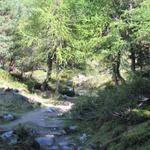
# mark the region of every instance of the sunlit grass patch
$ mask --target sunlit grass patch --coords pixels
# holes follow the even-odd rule
[[[16,88],[27,90],[27,85],[24,84],[19,82],[16,78],[12,77],[10,74],[5,71],[1,69],[0,70],[0,87],[3,87]]]
[[[42,70],[37,70],[33,72],[33,76],[32,77],[36,80],[42,83],[45,79],[46,77],[46,72]]]
[[[143,117],[147,117],[150,118],[150,109],[133,109],[132,112],[133,112],[139,116]]]

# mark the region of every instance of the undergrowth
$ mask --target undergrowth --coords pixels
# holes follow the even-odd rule
[[[103,89],[99,89],[98,96],[83,96],[79,98],[74,107],[72,111],[73,118],[81,121],[79,123],[82,133],[83,131],[89,135],[89,138],[85,145],[92,145],[95,150],[105,149],[112,150],[148,150],[150,147],[150,121],[150,90],[149,92],[150,86],[150,80],[147,78],[135,77],[134,79],[130,80],[124,84],[116,87],[112,85],[107,86]],[[144,98],[148,100],[143,102]]]

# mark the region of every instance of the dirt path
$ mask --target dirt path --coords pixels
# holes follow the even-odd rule
[[[50,124],[54,126],[55,126],[55,122],[57,122],[57,115],[58,116],[63,113],[69,111],[71,109],[72,103],[70,103],[70,104],[66,106],[62,105],[58,106],[49,105],[46,107],[38,109],[35,110],[24,114],[22,117],[17,119],[18,120],[13,121],[8,124],[2,125],[0,125],[0,127],[5,128],[11,128],[19,124],[32,123],[36,125],[41,127],[45,127],[45,128],[50,126]],[[53,118],[53,122],[48,122],[48,118],[49,118],[51,117]],[[54,121],[55,119],[56,121]]]
[[[73,148],[75,144],[74,143],[70,138],[69,135],[66,134],[64,128],[64,123],[62,119],[60,119],[59,115],[70,110],[72,105],[71,102],[69,105],[65,106],[52,106],[52,105],[48,107],[42,108],[36,110],[25,114],[20,118],[10,123],[5,125],[1,125],[0,127],[3,128],[11,129],[15,126],[21,124],[34,124],[37,128],[38,126],[38,133],[40,138],[47,137],[47,135],[50,136],[54,136],[55,139],[52,145],[48,148],[42,148],[41,150],[74,150],[77,148]],[[51,138],[50,140],[52,140]],[[45,147],[45,145],[43,146]]]

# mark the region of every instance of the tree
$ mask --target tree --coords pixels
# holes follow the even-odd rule
[[[5,64],[6,64],[6,60],[9,60],[11,58],[12,52],[10,50],[13,45],[12,38],[13,33],[16,21],[16,19],[14,15],[14,12],[12,12],[12,6],[10,1],[8,0],[4,1],[1,1],[0,4],[0,30],[1,34],[0,43],[0,58],[1,62],[0,62],[3,68],[4,68]]]
[[[32,46],[34,45],[37,49],[37,53],[41,52],[41,56],[45,55],[44,60],[47,64],[47,76],[44,82],[44,88],[45,88],[50,79],[51,74],[54,62],[56,65],[57,70],[59,70],[59,66],[61,65],[65,65],[74,57],[75,53],[76,48],[72,45],[76,43],[76,40],[72,32],[71,33],[73,25],[74,27],[71,17],[71,11],[67,1],[62,1],[50,0],[52,1],[46,0],[48,1],[36,1],[31,11],[31,15],[27,18],[24,19],[20,25],[20,29],[23,34],[24,38],[23,37],[24,43],[25,45]]]

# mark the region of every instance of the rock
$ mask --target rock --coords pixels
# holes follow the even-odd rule
[[[6,132],[1,135],[1,139],[9,143],[10,144],[17,144],[17,137],[14,133],[14,131],[10,131]]]
[[[86,150],[82,147],[78,147],[77,150]]]
[[[50,113],[55,113],[57,111],[53,108],[49,108],[45,110],[45,112]]]
[[[6,121],[11,121],[15,119],[15,117],[11,114],[5,114],[4,116],[3,114],[3,119]]]
[[[10,92],[14,94],[19,93],[19,90],[18,89],[14,89],[8,88],[3,91],[5,92]]]
[[[63,113],[58,113],[57,117],[63,117]]]
[[[72,133],[78,132],[77,131],[78,127],[74,125],[72,126],[67,127],[63,130],[65,130],[67,134]]]
[[[70,97],[66,95],[62,95],[62,98],[65,100],[69,100]]]
[[[72,125],[74,126],[70,126],[69,128],[71,132],[76,132],[78,128],[78,126]]]
[[[71,141],[69,137],[64,137],[62,140],[61,138],[59,142],[58,140],[58,145],[61,147],[65,146],[72,145],[73,141],[72,143],[72,139]]]
[[[61,150],[75,150],[71,147],[67,146],[63,146],[62,145]]]
[[[10,131],[3,133],[1,136],[2,139],[5,140],[11,138],[14,132],[15,131]]]
[[[87,136],[86,133],[83,133],[79,138],[82,143],[83,143],[87,140]]]
[[[0,126],[0,134],[2,134],[9,131],[7,130],[9,129],[2,128]]]
[[[74,84],[72,80],[67,80],[66,85],[72,87],[73,85]]]
[[[52,131],[52,134],[57,136],[61,136],[66,134],[67,133],[63,130],[59,131]]]
[[[150,98],[142,96],[140,97],[141,99],[139,102],[138,107],[142,107],[150,105]]]
[[[34,140],[39,144],[41,149],[44,148],[42,149],[47,148],[48,148],[54,144],[55,140],[55,136],[53,135],[47,135],[44,137],[39,137]]]
[[[48,150],[60,150],[59,146],[54,146],[50,147],[50,149]]]
[[[69,96],[66,98],[70,97],[74,97],[75,95],[75,93],[74,88],[68,87],[62,87],[59,89],[59,93],[61,93],[61,94],[66,96],[64,97]]]

